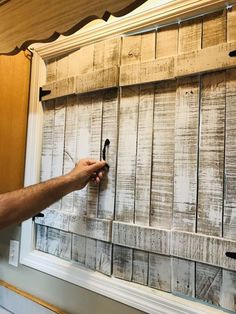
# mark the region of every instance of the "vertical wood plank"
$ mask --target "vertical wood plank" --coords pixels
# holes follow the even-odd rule
[[[217,45],[221,43],[226,42],[226,14],[225,10],[203,16],[203,31],[202,48],[205,48],[211,46]]]
[[[57,256],[59,255],[59,247],[60,235],[60,231],[59,229],[55,229],[50,227],[48,227],[47,240],[47,252],[50,254]]]
[[[60,230],[59,247],[59,256],[60,258],[70,260],[71,258],[71,233],[70,233]]]
[[[225,108],[225,72],[220,72],[218,73],[208,74],[202,77],[202,93],[201,116],[201,127],[199,157],[199,182],[198,205],[198,213],[197,230],[198,232],[210,235],[221,236],[222,232],[222,215],[223,193],[223,178],[224,156],[224,130]]]
[[[232,240],[236,240],[236,180],[236,166],[236,126],[235,122],[236,120],[236,69],[231,69],[226,72],[226,117],[225,156],[225,188],[224,211],[224,215],[223,236]]]
[[[141,62],[146,61],[150,61],[155,59],[156,47],[156,32],[151,32],[149,33],[145,33],[141,35],[141,55],[140,60]]]
[[[112,256],[112,245],[113,244],[100,241],[97,241],[97,249],[96,266],[96,270],[102,273],[110,276],[111,274]]]
[[[114,244],[113,251],[113,275],[118,278],[125,279],[123,280],[131,281],[132,275],[132,250],[128,248],[115,245]]]
[[[169,292],[171,291],[171,261],[170,257],[156,254],[151,254],[150,252],[149,257],[149,272],[148,285],[151,287],[161,290]]]
[[[234,272],[226,270],[223,269],[223,279],[220,297],[220,305],[224,308],[231,311],[236,311],[236,272]]]
[[[103,99],[103,105],[102,128],[102,149],[106,139],[110,139],[110,144],[106,151],[106,160],[109,165],[109,171],[106,176],[102,181],[100,185],[98,217],[104,219],[113,219],[114,215],[115,186],[116,176],[116,169],[117,147],[118,118],[118,95],[117,90],[110,90],[105,93]]]
[[[96,269],[96,252],[97,240],[89,238],[86,238],[86,247],[85,262],[85,266],[91,269]]]
[[[197,18],[182,22],[179,27],[179,41],[178,52],[179,54],[193,51],[200,50],[201,48],[202,27],[202,18],[200,17],[201,18]]]
[[[136,173],[135,200],[135,223],[143,225],[149,225],[150,201],[151,180],[152,160],[152,150],[153,128],[153,118],[154,96],[154,85],[145,85],[140,87],[140,100],[139,107],[138,130],[137,155]]]
[[[190,261],[184,260],[177,258],[172,258],[172,280],[171,289],[172,293],[190,296],[193,297],[195,296],[195,263]]]
[[[167,83],[161,83],[156,86],[154,109],[154,126],[153,130],[154,134],[153,143],[153,164],[151,198],[151,206],[150,225],[152,226],[170,229],[172,225],[172,213],[173,191],[174,152],[174,126],[176,94],[176,85],[175,80]]]
[[[73,260],[82,264],[85,264],[86,246],[86,239],[85,237],[74,234],[72,236],[72,260]]]
[[[46,80],[47,84],[52,83],[54,81],[56,81],[57,77],[57,61],[56,59],[53,59],[49,60],[46,64]]]
[[[134,202],[135,190],[135,179],[136,173],[135,169],[136,163],[136,152],[137,130],[138,112],[139,92],[139,88],[135,86],[136,87],[128,87],[123,89],[120,106],[119,118],[119,132],[118,153],[117,176],[116,214],[116,220],[127,222],[133,222],[135,201]]]
[[[122,64],[127,64],[136,63],[140,62],[141,56],[141,35],[132,35],[134,36],[123,37],[123,44],[122,49],[121,60]]]
[[[169,26],[158,29],[157,33],[156,50],[156,58],[167,57],[169,56],[176,55],[178,51],[178,24],[177,24]]]
[[[133,263],[132,272],[133,270],[132,277],[132,281],[143,285],[147,285],[148,281],[148,266],[149,256],[148,252],[145,252],[133,249]]]
[[[236,39],[236,8],[234,5],[231,10],[227,12],[227,42],[235,41]]]
[[[96,71],[104,68],[104,57],[105,47],[105,43],[104,41],[100,41],[100,42],[94,44],[94,50],[93,69]]]
[[[111,39],[105,40],[104,59],[104,68],[107,68],[119,65],[120,61],[121,47],[121,38],[113,38]]]
[[[85,46],[81,48],[78,52],[78,74],[76,75],[88,73],[93,71],[94,53],[94,44],[90,44],[92,45]]]
[[[47,252],[47,240],[48,236],[47,231],[47,227],[43,225],[36,224],[36,242],[35,246],[36,250],[41,250],[39,251]]]
[[[203,301],[216,305],[220,305],[220,291],[222,283],[222,269],[217,267],[214,267],[209,265],[197,263],[196,266],[196,298],[197,298]]]
[[[188,78],[184,79],[178,80],[177,89],[177,97],[175,121],[175,146],[174,193],[173,216],[173,229],[194,232],[196,224],[196,212],[197,190],[197,175],[198,141],[198,130],[199,108],[199,82],[198,78]]]

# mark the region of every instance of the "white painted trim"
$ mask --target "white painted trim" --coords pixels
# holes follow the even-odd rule
[[[42,116],[43,116],[41,104],[38,100],[38,94],[39,86],[45,85],[45,65],[43,60],[65,53],[95,41],[120,35],[126,32],[149,26],[155,24],[165,23],[171,20],[176,20],[179,15],[187,12],[187,16],[221,7],[227,2],[220,0],[216,1],[208,0],[175,0],[162,7],[157,8],[132,16],[118,20],[109,24],[103,24],[91,29],[82,31],[75,35],[61,39],[53,43],[44,45],[35,45],[32,68],[29,115],[26,158],[25,181],[26,186],[38,182],[39,174],[41,150],[42,124]],[[222,310],[219,310],[200,303],[175,296],[174,295],[129,282],[127,282],[111,277],[107,277],[97,272],[86,269],[72,262],[65,261],[51,255],[34,250],[34,230],[32,220],[30,219],[22,224],[21,248],[20,253],[20,262],[25,265],[36,269],[56,277],[80,286],[148,313],[163,314],[209,314],[226,313]]]
[[[70,36],[66,37],[62,36],[54,42],[45,44],[34,44],[33,47],[43,59],[51,58],[78,49],[83,46],[99,41],[139,30],[156,27],[163,25],[180,21],[198,15],[204,14],[236,3],[236,0],[231,0],[227,1],[223,0],[172,0],[163,5],[157,6],[145,11],[135,14],[130,14],[127,16],[106,22],[103,22],[89,28],[85,28]]]

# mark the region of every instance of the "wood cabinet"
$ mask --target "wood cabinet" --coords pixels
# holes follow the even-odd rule
[[[0,56],[0,179],[0,193],[10,191],[19,188],[23,186],[24,175],[25,155],[26,139],[27,123],[28,105],[29,89],[30,71],[31,57],[28,51],[22,52],[15,56]]]

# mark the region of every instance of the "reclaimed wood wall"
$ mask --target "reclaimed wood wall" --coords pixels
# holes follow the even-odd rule
[[[108,275],[184,296],[193,297],[230,310],[236,310],[236,261],[225,256],[226,251],[236,251],[236,58],[229,57],[229,52],[236,49],[236,8],[227,12],[222,11],[158,29],[157,31],[99,42],[83,48],[66,56],[48,61],[47,66],[47,84],[44,89],[51,89],[51,94],[44,97],[44,115],[41,180],[64,174],[73,168],[76,161],[83,157],[101,158],[101,150],[106,138],[110,140],[107,159],[111,169],[99,189],[89,186],[83,190],[74,192],[44,211],[44,218],[36,218],[36,249],[73,261]]]

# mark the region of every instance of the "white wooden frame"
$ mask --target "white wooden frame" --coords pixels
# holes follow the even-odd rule
[[[46,69],[44,61],[49,58],[77,49],[92,42],[134,31],[146,28],[154,28],[158,25],[179,21],[179,16],[186,18],[221,8],[229,3],[221,0],[214,1],[210,0],[176,0],[170,1],[165,5],[153,8],[144,12],[119,19],[109,23],[103,23],[91,29],[83,30],[72,36],[61,38],[53,43],[41,45],[35,45],[32,47],[33,57],[31,81],[30,102],[27,143],[26,163],[25,174],[25,186],[37,183],[39,179],[40,158],[41,154],[42,120],[43,113],[41,104],[38,99],[38,93],[39,87],[45,84]],[[21,248],[20,253],[20,262],[25,265],[31,267],[72,283],[93,291],[128,305],[149,313],[172,314],[193,314],[222,313],[224,312],[197,302],[178,297],[171,294],[156,290],[133,283],[120,280],[112,277],[110,278],[97,272],[89,270],[73,262],[69,262],[48,254],[40,252],[34,249],[34,225],[31,219],[22,224]]]

